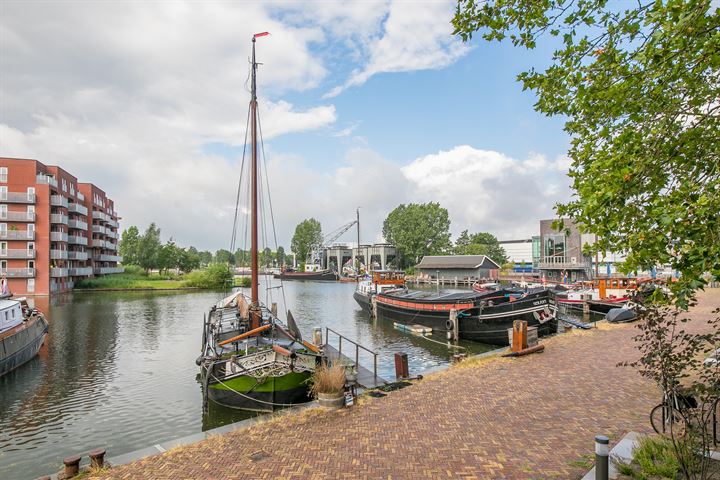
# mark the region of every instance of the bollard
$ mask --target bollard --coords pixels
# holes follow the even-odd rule
[[[467,354],[461,353],[459,354],[453,354],[452,361],[453,365],[454,364],[460,363],[467,358]]]
[[[102,469],[104,465],[104,457],[106,453],[106,449],[102,448],[98,448],[89,452],[89,456],[91,461],[91,468],[96,469]]]
[[[322,332],[322,327],[315,327],[313,330],[313,343],[317,346],[319,347],[323,345]]]
[[[451,309],[449,313],[449,325],[448,323],[449,330],[452,334],[451,339],[455,341],[459,341],[459,328],[458,313],[456,309]]]
[[[82,457],[78,455],[74,455],[64,458],[63,462],[65,466],[64,473],[64,478],[67,479],[71,478],[75,476],[79,473],[79,464]]]
[[[395,353],[395,365],[396,379],[400,380],[409,377],[408,361],[406,353]]]
[[[515,320],[513,323],[512,350],[514,352],[518,352],[527,348],[528,347],[527,340],[527,322],[520,320]]]
[[[609,476],[609,437],[602,435],[597,435],[595,438],[595,452],[596,456],[595,473],[595,480],[608,480]]]

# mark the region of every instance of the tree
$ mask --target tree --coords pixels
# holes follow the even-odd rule
[[[131,226],[123,232],[119,244],[119,252],[123,259],[123,264],[128,265],[133,265],[138,263],[139,233],[137,226]]]
[[[266,266],[267,267],[272,265],[274,255],[273,254],[272,250],[268,247],[266,247],[262,252],[262,265]]]
[[[221,263],[233,265],[235,264],[235,258],[233,254],[229,251],[224,249],[219,249],[221,250],[216,251],[214,258],[215,263]]]
[[[276,255],[277,267],[278,265],[280,267],[284,265],[285,261],[285,252],[283,247],[281,246],[280,245],[277,249]]]
[[[161,247],[160,230],[155,223],[151,223],[146,230],[138,242],[138,247],[137,264],[148,272],[152,269],[157,268],[158,254]]]
[[[570,174],[576,194],[571,201],[558,207],[558,215],[572,217],[585,231],[599,236],[592,250],[628,252],[623,271],[648,270],[658,264],[668,264],[682,275],[672,286],[672,302],[685,309],[694,292],[705,284],[704,272],[720,276],[720,193],[720,103],[718,27],[720,23],[720,8],[711,6],[711,0],[641,1],[623,4],[592,0],[547,0],[460,0],[453,22],[456,32],[467,42],[478,29],[486,40],[510,39],[514,45],[532,49],[541,36],[558,37],[562,42],[546,71],[529,70],[518,75],[524,89],[534,90],[538,97],[535,109],[547,115],[562,115],[566,118],[565,129],[572,137],[569,156],[572,160]]]
[[[499,265],[507,263],[508,259],[504,250],[500,245],[496,237],[490,233],[482,232],[469,235],[467,229],[460,234],[456,242],[454,253],[460,255],[485,255],[491,259]]]
[[[171,237],[166,244],[161,246],[158,251],[157,262],[157,267],[161,273],[165,272],[169,269],[177,267],[179,259],[180,250]]]
[[[319,248],[322,244],[322,231],[320,222],[313,218],[303,220],[303,221],[296,226],[295,232],[291,242],[291,248],[298,258],[298,262],[304,263],[314,248]]]
[[[182,272],[187,273],[200,267],[201,261],[200,255],[194,247],[190,247],[187,249],[179,249],[177,257],[177,268]]]
[[[211,252],[207,251],[200,251],[202,252],[198,252],[199,259],[202,266],[206,266],[210,264],[213,260],[213,256]]]
[[[402,204],[394,209],[383,222],[383,235],[386,241],[394,244],[403,257],[417,264],[422,256],[442,254],[450,251],[452,247],[449,232],[450,222],[448,212],[437,203],[430,202],[426,204]]]

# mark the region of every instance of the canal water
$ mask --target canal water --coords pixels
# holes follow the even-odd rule
[[[51,333],[36,359],[0,378],[0,480],[33,478],[59,470],[63,457],[98,447],[106,447],[110,457],[247,418],[250,414],[214,406],[203,413],[201,387],[196,378],[199,368],[194,364],[200,350],[203,314],[223,296],[217,292],[96,292],[68,294],[50,299],[38,298],[35,304],[47,313]],[[411,374],[418,374],[449,362],[453,351],[447,348],[444,338],[438,335],[425,338],[396,330],[390,322],[370,319],[351,298],[356,285],[349,283],[285,282],[285,300],[305,338],[311,339],[313,326],[329,327],[379,353],[379,375],[389,379],[394,378],[394,352],[407,352]],[[490,346],[461,342],[472,354],[490,350]],[[280,302],[279,290],[270,290]],[[371,357],[361,357],[361,363],[369,361]]]

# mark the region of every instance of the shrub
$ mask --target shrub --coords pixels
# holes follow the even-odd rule
[[[677,458],[673,444],[671,439],[664,437],[645,437],[640,439],[638,447],[634,451],[634,460],[640,467],[642,476],[649,477],[658,476],[662,478],[674,479],[681,469],[680,464]]]
[[[214,263],[201,270],[195,270],[186,275],[186,285],[190,287],[203,288],[221,288],[227,286],[232,280],[232,275],[227,265],[225,264]]]
[[[137,265],[123,265],[124,271],[125,274],[130,275],[147,276],[147,272],[141,267]]]
[[[310,390],[314,397],[320,393],[327,394],[336,394],[343,391],[345,383],[345,366],[338,364],[328,367],[323,365],[316,369],[312,377],[312,385]]]

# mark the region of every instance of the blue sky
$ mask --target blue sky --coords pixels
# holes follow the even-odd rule
[[[400,203],[438,201],[450,211],[454,236],[462,230],[489,231],[502,239],[527,237],[537,232],[539,219],[553,216],[553,204],[568,198],[568,138],[562,129],[562,119],[545,117],[533,111],[534,95],[516,81],[517,74],[532,66],[543,68],[552,56],[551,44],[529,51],[476,39],[466,45],[451,35],[452,1],[276,2],[116,2],[112,3],[58,2],[45,4],[9,0],[0,7],[0,99],[0,155],[30,158],[62,166],[84,181],[95,182],[113,198],[125,224],[143,227],[154,221],[179,243],[214,250],[228,246],[248,101],[245,85],[251,33],[268,30],[272,35],[258,40],[260,103],[279,242],[287,248],[296,223],[315,216],[327,232],[352,219],[356,207],[362,206],[364,241],[381,241],[382,220]]]

